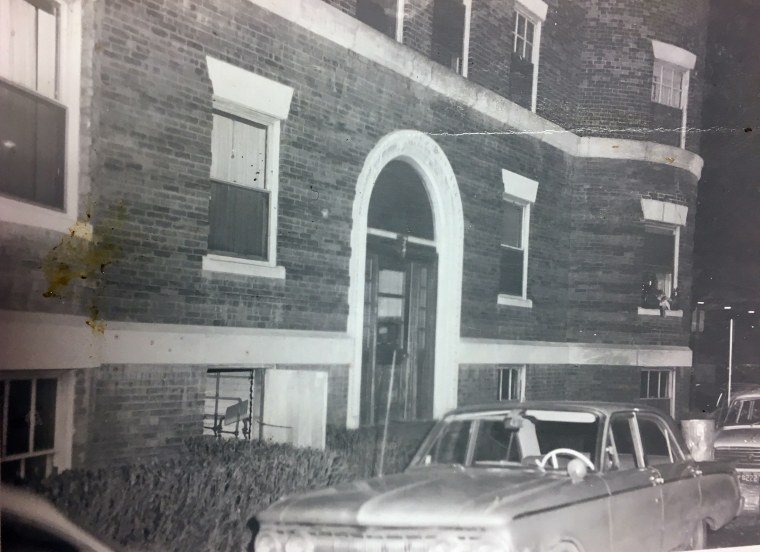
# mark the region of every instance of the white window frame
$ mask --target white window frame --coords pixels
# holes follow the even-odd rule
[[[668,368],[642,368],[640,374],[655,372],[662,374],[666,374],[667,378],[666,387],[666,397],[639,397],[640,400],[659,400],[668,399],[670,404],[670,415],[674,417],[676,389],[675,382],[676,375],[675,370]],[[647,387],[649,387],[649,380],[647,375]],[[640,390],[639,391],[639,395],[641,395]]]
[[[59,5],[58,65],[58,97],[56,101],[66,107],[65,146],[64,203],[63,210],[33,204],[23,200],[0,196],[0,220],[16,224],[36,227],[64,233],[69,233],[73,225],[77,222],[79,197],[79,156],[80,98],[81,94],[80,85],[82,45],[82,21],[80,0],[52,0]],[[8,50],[3,37],[9,36],[9,14],[5,13],[8,4],[0,0],[0,52]],[[0,54],[0,77],[8,82],[14,81],[5,78],[9,73],[7,62]]]
[[[658,67],[669,67],[682,71],[682,77],[680,107],[682,113],[682,117],[680,133],[680,145],[681,149],[685,149],[686,139],[687,120],[690,73],[694,68],[696,63],[696,56],[692,53],[680,47],[653,39],[652,43],[654,58],[652,74],[654,89],[654,73]],[[658,94],[658,99],[652,98],[652,101],[660,103]]]
[[[521,206],[523,212],[521,241],[522,239],[523,263],[522,292],[520,296],[499,293],[497,299],[498,305],[532,308],[532,301],[527,296],[529,248],[530,242],[530,222],[531,208],[536,200],[538,182],[502,168],[502,179],[504,187],[503,200]],[[502,243],[500,248],[505,247]]]
[[[526,365],[504,365],[498,367],[498,383],[497,400],[501,401],[514,400],[521,402],[525,400],[526,376]],[[518,396],[515,398],[504,398],[502,393],[503,389],[503,381],[506,373],[509,373],[509,378],[518,377]],[[509,387],[511,390],[511,385]]]
[[[293,94],[293,88],[271,80],[214,58],[207,56],[207,63],[214,92],[213,105],[215,110],[233,115],[267,127],[266,187],[269,191],[269,215],[268,256],[267,260],[257,260],[211,253],[206,254],[202,260],[202,271],[207,272],[217,272],[280,279],[285,279],[285,268],[277,264],[277,244],[279,173],[280,122],[287,118]]]
[[[680,240],[681,228],[687,224],[688,207],[668,202],[650,199],[641,198],[642,215],[646,225],[653,229],[658,229],[663,232],[672,232],[674,241],[673,276],[673,290],[678,289],[680,250]],[[638,307],[638,314],[644,315],[661,316],[660,310]],[[683,310],[669,310],[665,312],[666,317],[672,317],[683,318]]]
[[[0,373],[0,380],[4,381],[13,380],[27,380],[52,378],[57,379],[54,446],[50,451],[52,457],[52,468],[59,471],[71,468],[72,462],[74,386],[74,371],[29,370],[21,371],[2,371]],[[13,454],[10,459],[2,458],[3,462],[29,458],[44,455],[37,452]],[[6,384],[3,403],[7,409],[9,388]],[[0,431],[4,435],[8,435],[4,426]],[[7,417],[3,415],[4,423],[7,423]]]
[[[515,26],[513,30],[515,34],[513,45],[513,51],[516,51],[516,44],[517,14],[520,14],[534,25],[534,33],[533,37],[531,61],[533,68],[530,111],[535,113],[537,108],[537,92],[539,68],[542,27],[547,15],[548,7],[546,3],[542,0],[516,0],[515,5]]]

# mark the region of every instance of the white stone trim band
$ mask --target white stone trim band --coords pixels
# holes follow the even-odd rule
[[[106,322],[104,333],[93,332],[86,324],[86,317],[55,314],[0,311],[0,371],[53,370],[96,367],[102,364],[202,364],[210,366],[280,364],[350,364],[353,360],[353,339],[345,333],[244,328],[119,322]],[[691,366],[692,351],[685,347],[669,347],[575,343],[511,341],[465,338],[452,351],[458,351],[456,364],[563,364],[658,367]]]
[[[461,340],[459,364],[557,364],[661,367],[679,367],[692,365],[692,351],[687,347],[677,347],[638,345],[614,345],[587,343],[577,343],[514,341],[469,338]]]
[[[337,45],[357,54],[454,101],[483,114],[519,133],[528,134],[570,155],[578,157],[600,157],[610,159],[628,159],[669,165],[691,172],[699,179],[704,161],[698,155],[680,148],[651,142],[587,137],[582,138],[499,95],[454,73],[417,52],[374,30],[348,15],[320,0],[247,0],[253,4],[269,11]]]

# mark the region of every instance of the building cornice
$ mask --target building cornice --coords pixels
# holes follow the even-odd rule
[[[702,158],[698,155],[680,148],[646,141],[624,140],[580,136],[449,70],[417,52],[401,44],[320,0],[248,0],[253,4],[262,8],[331,42],[493,119],[520,134],[527,134],[572,156],[583,158],[599,158],[619,160],[635,160],[672,166],[690,172],[699,180],[703,164]]]

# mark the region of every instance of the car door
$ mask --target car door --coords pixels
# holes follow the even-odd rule
[[[608,486],[610,494],[610,503],[611,549],[616,552],[662,551],[662,528],[663,516],[660,477],[658,473],[645,465],[639,443],[635,416],[633,412],[614,414],[610,419],[605,438],[603,453],[604,471],[603,476]]]
[[[699,479],[700,473],[695,463],[684,454],[667,424],[661,417],[653,413],[637,413],[637,423],[645,459],[647,466],[658,471],[662,479],[663,533],[663,550],[672,550],[688,543],[700,517],[700,490]]]

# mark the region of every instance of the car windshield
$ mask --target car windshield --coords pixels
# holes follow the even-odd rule
[[[723,422],[723,426],[749,425],[756,424],[760,424],[760,398],[754,398],[752,399],[738,399],[732,402]]]
[[[506,411],[453,415],[443,420],[431,441],[418,453],[416,465],[453,464],[475,467],[512,466],[524,465],[535,466],[538,459],[554,449],[570,449],[585,456],[596,464],[595,459],[597,448],[599,421],[595,414],[588,412],[528,409]],[[564,455],[558,457],[558,467],[563,469],[573,457]],[[550,461],[546,467],[553,467]]]

